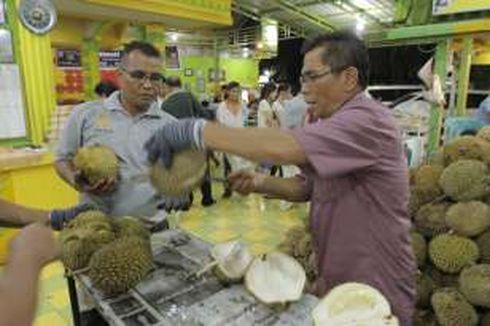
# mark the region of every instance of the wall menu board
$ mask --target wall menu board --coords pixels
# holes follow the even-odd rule
[[[2,99],[0,102],[0,121],[8,121],[8,123],[0,123],[0,139],[25,137],[27,135],[26,130],[24,108],[21,80],[19,68],[16,64],[0,64],[0,80],[3,80],[0,84],[0,98]]]
[[[477,11],[490,10],[490,0],[433,0],[433,15],[443,15],[460,13],[464,12]]]
[[[99,67],[102,68],[117,68],[120,62],[121,56],[121,51],[103,51],[99,53]]]
[[[56,55],[56,65],[59,67],[81,67],[81,56],[79,51],[77,50],[57,50]]]

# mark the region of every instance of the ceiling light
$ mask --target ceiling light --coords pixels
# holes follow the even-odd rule
[[[171,40],[175,42],[178,40],[178,34],[176,33],[172,33],[171,36]]]

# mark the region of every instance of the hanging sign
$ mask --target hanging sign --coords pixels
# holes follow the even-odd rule
[[[433,15],[441,15],[454,14],[464,12],[479,11],[490,10],[490,0],[433,0]]]
[[[117,68],[120,62],[121,58],[121,51],[103,51],[99,53],[99,67],[107,69],[112,68]]]
[[[81,67],[81,59],[80,52],[77,50],[57,50],[56,61],[58,67]]]

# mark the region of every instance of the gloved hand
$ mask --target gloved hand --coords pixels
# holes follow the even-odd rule
[[[74,218],[79,214],[86,211],[95,209],[97,208],[90,204],[82,204],[66,209],[56,209],[51,211],[49,215],[51,228],[55,230],[59,230],[63,229],[64,225],[68,222]]]
[[[145,148],[148,152],[148,159],[151,164],[155,163],[159,158],[167,169],[170,167],[173,159],[173,153],[181,151],[190,148],[201,150],[204,150],[205,147],[203,143],[202,134],[206,121],[203,119],[196,119],[191,118],[180,120],[166,124],[159,129],[148,141],[145,145]]]
[[[164,197],[164,201],[157,208],[162,209],[168,212],[173,211],[171,210],[177,211],[181,210],[183,211],[187,211],[190,207],[192,205],[193,197],[192,193],[188,193],[180,196],[174,197],[167,197],[169,196]]]

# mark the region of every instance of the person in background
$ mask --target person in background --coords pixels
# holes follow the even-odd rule
[[[59,176],[69,185],[81,193],[81,203],[90,203],[112,216],[134,216],[151,226],[164,219],[165,210],[185,208],[188,204],[188,198],[174,198],[159,196],[148,180],[148,163],[146,159],[143,145],[156,130],[164,124],[176,120],[157,106],[157,97],[160,91],[162,76],[160,72],[162,61],[159,51],[149,43],[134,41],[124,47],[118,74],[118,82],[121,88],[105,100],[85,103],[74,108],[65,126],[57,148],[55,166]],[[78,177],[79,173],[73,165],[73,159],[79,148],[94,145],[104,145],[110,147],[119,158],[120,174],[118,179],[107,178],[94,185],[88,185],[80,181]]]
[[[284,109],[283,114],[281,118],[281,127],[288,129],[293,129],[302,127],[305,121],[306,114],[308,106],[304,99],[304,95],[300,92],[291,99],[284,101]]]
[[[475,112],[474,117],[478,120],[483,122],[487,125],[490,124],[490,95],[489,95],[481,102],[478,108]]]
[[[193,117],[202,117],[203,111],[200,103],[192,93],[182,88],[182,82],[178,76],[168,76],[165,81],[165,85],[166,89],[165,94],[166,96],[163,101],[161,107],[162,110],[167,113],[178,119]]]
[[[257,91],[254,89],[250,89],[248,95],[248,100],[247,107],[248,109],[247,126],[252,127],[257,127],[257,119],[258,111],[259,99]]]
[[[283,127],[282,123],[284,112],[284,106],[285,102],[291,99],[292,99],[291,89],[291,85],[288,83],[282,82],[284,83],[279,83],[278,88],[278,93],[277,98],[274,102],[272,106],[272,109],[274,113],[277,118],[279,127]]]
[[[239,82],[232,81],[227,84],[226,91],[226,99],[219,105],[217,112],[217,121],[224,125],[234,128],[241,128],[245,126],[244,123],[247,112],[245,105],[241,102],[241,88]],[[225,179],[233,171],[239,169],[242,165],[242,159],[238,156],[223,154],[224,173]],[[226,182],[223,198],[229,198],[232,194],[231,188],[229,186]]]
[[[386,297],[401,326],[411,326],[416,302],[415,283],[416,265],[410,239],[411,223],[407,209],[409,195],[408,172],[400,131],[390,110],[382,104],[367,97],[364,91],[368,84],[369,60],[367,47],[354,33],[335,32],[321,35],[305,43],[303,47],[304,61],[301,75],[302,91],[306,102],[319,118],[316,123],[292,130],[273,128],[232,128],[199,120],[180,121],[163,126],[147,143],[148,155],[169,165],[175,152],[188,148],[220,150],[256,161],[271,161],[277,164],[293,164],[302,168],[302,174],[291,178],[278,178],[250,171],[237,171],[228,177],[233,189],[243,194],[254,192],[300,202],[310,201],[310,214],[309,225],[319,273],[315,293],[321,297],[337,285],[348,282],[360,282],[375,287]]]
[[[104,99],[109,97],[112,93],[118,90],[118,87],[113,83],[111,81],[103,80],[97,84],[95,88],[95,92],[100,99]]]
[[[272,105],[275,100],[277,96],[277,88],[275,84],[271,82],[264,85],[261,90],[261,94],[258,109],[257,123],[257,127],[262,128],[278,127],[278,119],[276,118],[272,109]]]

